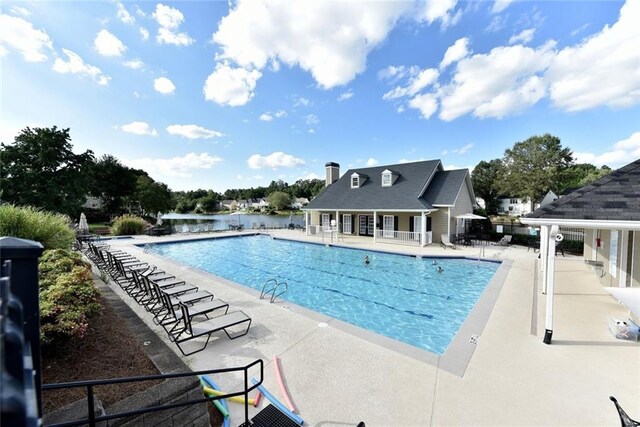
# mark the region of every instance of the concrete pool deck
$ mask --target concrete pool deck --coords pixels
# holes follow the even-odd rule
[[[553,344],[543,345],[545,297],[535,286],[537,255],[525,248],[485,246],[485,258],[510,260],[511,266],[505,274],[504,283],[496,293],[495,305],[486,312],[486,326],[478,334],[477,344],[470,344],[463,327],[458,338],[472,347],[470,358],[462,372],[446,366],[447,359],[397,342],[281,300],[272,304],[258,298],[259,292],[149,253],[133,245],[204,237],[200,236],[141,237],[131,240],[115,240],[109,243],[214,294],[230,304],[231,310],[242,310],[254,320],[247,336],[230,341],[224,333],[215,334],[205,351],[182,359],[194,370],[246,365],[257,359],[265,360],[264,381],[268,390],[281,399],[274,372],[273,356],[277,354],[291,397],[307,425],[344,426],[364,421],[370,426],[483,425],[620,425],[618,415],[608,397],[613,394],[633,418],[640,418],[640,344],[616,340],[607,329],[607,316],[627,318],[627,311],[608,294],[580,257],[558,257],[557,262]],[[381,244],[373,245],[370,240],[349,237],[335,244],[367,250],[380,250],[426,256],[465,256],[478,258],[481,247],[442,250],[439,245],[418,248]],[[110,284],[143,320],[179,355],[177,347],[167,340],[164,331],[153,323],[150,316],[116,286]],[[269,231],[272,236],[321,243],[321,237],[306,236],[298,231]],[[242,383],[240,377],[220,376],[215,379],[228,391],[237,391]],[[243,406],[231,403],[233,426],[243,422]],[[232,234],[226,232],[204,235],[210,237]],[[261,409],[250,408],[250,415]]]

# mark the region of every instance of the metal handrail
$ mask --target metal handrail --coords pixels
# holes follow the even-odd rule
[[[277,283],[273,290],[272,297],[271,295],[270,303],[273,303],[277,297],[278,297],[285,293],[288,289],[288,283],[286,282],[279,282],[281,283]],[[284,285],[285,287],[286,288],[276,295],[276,291],[277,289],[280,285]]]
[[[264,282],[260,296],[260,299],[263,299],[267,294],[275,292],[276,287],[277,289],[278,284],[277,280],[274,278],[270,278],[272,279],[269,279]],[[268,283],[271,283],[269,282],[274,282],[274,286],[266,291],[265,289]]]
[[[80,387],[87,387],[88,418],[61,423],[48,425],[48,427],[68,427],[88,424],[92,427],[98,422],[127,417],[185,406],[237,396],[244,396],[245,416],[245,423],[249,422],[248,408],[249,402],[248,393],[263,383],[263,371],[264,365],[261,358],[247,365],[242,367],[207,370],[184,373],[167,374],[98,380],[80,381],[55,384],[46,384],[42,386],[42,390],[49,390]],[[93,387],[104,385],[185,377],[234,372],[243,371],[244,389],[238,392],[169,404],[149,407],[141,409],[96,417],[94,405],[94,394]],[[258,364],[260,369],[260,378],[257,384],[249,387],[249,381],[248,370]]]

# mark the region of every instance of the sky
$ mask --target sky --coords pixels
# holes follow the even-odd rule
[[[273,180],[324,179],[324,163],[339,162],[342,174],[352,168],[440,158],[446,169],[471,168],[481,161],[503,157],[505,149],[532,136],[551,133],[573,150],[576,161],[618,168],[640,157],[640,0],[614,1],[469,1],[447,0],[407,1],[322,1],[264,0],[156,2],[158,1],[3,1],[0,7],[0,141],[7,144],[26,126],[69,128],[75,152],[93,151],[97,157],[111,153],[128,166],[142,169],[174,190],[247,188],[268,185]]]

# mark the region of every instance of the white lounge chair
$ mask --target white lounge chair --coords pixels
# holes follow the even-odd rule
[[[455,249],[455,245],[449,240],[449,236],[446,234],[441,234],[441,244],[445,249],[448,247],[452,247],[450,248]]]
[[[506,246],[510,245],[512,237],[512,235],[504,235],[496,244],[496,245],[501,246]]]

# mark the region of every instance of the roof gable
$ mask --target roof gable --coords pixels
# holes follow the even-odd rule
[[[468,169],[458,169],[460,170],[437,171],[424,193],[423,198],[430,204],[434,206],[450,206],[454,205],[463,184],[468,174]]]
[[[570,219],[625,221],[640,221],[640,159],[639,159],[584,187],[583,187],[532,212],[525,218]]]

